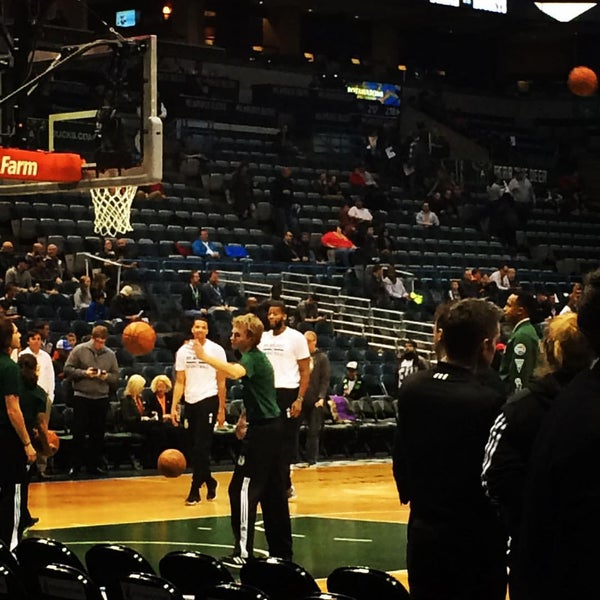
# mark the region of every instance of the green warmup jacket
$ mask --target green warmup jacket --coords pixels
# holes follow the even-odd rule
[[[522,320],[514,327],[503,356],[499,371],[500,377],[504,382],[509,394],[527,387],[534,371],[537,366],[540,352],[539,337],[535,329],[528,318]]]

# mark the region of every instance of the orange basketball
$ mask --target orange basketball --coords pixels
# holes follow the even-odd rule
[[[48,430],[47,435],[48,449],[44,449],[36,430],[36,432],[32,440],[32,443],[37,453],[43,456],[49,457],[54,455],[58,451],[60,444],[60,439],[54,430]]]
[[[136,356],[149,354],[153,349],[156,341],[156,333],[151,325],[143,321],[136,321],[128,325],[124,330],[122,336],[123,345],[128,352]]]
[[[598,87],[598,78],[595,72],[590,68],[583,66],[578,66],[571,70],[568,77],[568,86],[572,93],[578,96],[587,97],[594,95]]]
[[[179,450],[173,449],[166,449],[159,455],[157,463],[157,468],[160,474],[166,477],[173,478],[180,476],[186,470],[186,460],[183,454]]]

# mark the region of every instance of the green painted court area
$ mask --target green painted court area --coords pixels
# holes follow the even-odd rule
[[[291,520],[294,539],[294,560],[303,566],[316,578],[326,577],[334,568],[344,565],[361,565],[388,571],[405,569],[406,524],[402,524],[344,519],[333,519],[318,517],[299,517]],[[207,517],[203,518],[168,521],[130,523],[126,524],[32,531],[31,535],[49,537],[65,543],[83,560],[86,551],[95,543],[121,543],[134,548],[145,556],[156,569],[160,558],[167,552],[186,549],[198,551],[218,557],[232,553],[232,536],[228,517]],[[257,555],[266,555],[266,543],[260,520],[257,525],[255,546]]]

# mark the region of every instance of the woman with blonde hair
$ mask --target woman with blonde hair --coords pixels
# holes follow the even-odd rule
[[[517,556],[517,545],[522,513],[524,492],[527,480],[527,469],[533,446],[544,419],[559,394],[578,373],[590,367],[594,357],[593,352],[586,338],[577,326],[577,316],[574,312],[555,317],[548,323],[542,342],[542,364],[536,371],[527,388],[515,393],[503,407],[491,430],[485,453],[482,477],[483,485],[491,499],[498,507],[506,521],[508,534],[511,539],[511,557]],[[519,588],[519,575],[512,568],[510,579],[510,600],[521,600],[525,597]]]
[[[173,386],[171,380],[165,374],[161,374],[154,377],[150,385],[150,390],[145,390],[144,397],[149,402],[152,396],[160,407],[160,418],[163,420],[170,420],[170,416],[172,399],[172,390]]]
[[[162,421],[162,410],[160,405],[153,395],[145,398],[143,393],[147,382],[141,375],[133,374],[129,378],[121,400],[121,409],[124,425],[130,431],[145,436],[143,463],[144,466],[151,467],[156,465],[156,460],[161,451],[167,447],[166,436]]]

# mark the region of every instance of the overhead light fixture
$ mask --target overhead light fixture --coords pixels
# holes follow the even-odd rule
[[[561,22],[569,22],[598,5],[597,2],[535,2],[536,7],[544,13]]]
[[[359,65],[361,64],[361,60],[360,59],[356,57],[352,57],[351,59],[351,63],[354,65]]]
[[[168,21],[171,17],[173,10],[171,3],[168,2],[163,5],[162,10],[163,20]]]

